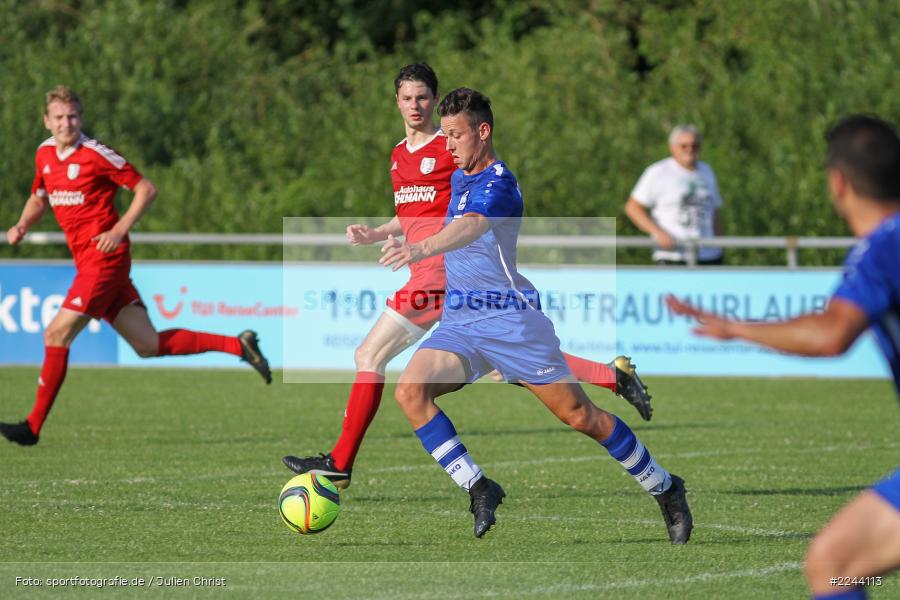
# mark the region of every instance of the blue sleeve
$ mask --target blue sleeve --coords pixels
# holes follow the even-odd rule
[[[870,323],[879,321],[884,314],[890,309],[892,292],[891,287],[892,277],[881,268],[883,252],[890,250],[880,243],[883,238],[870,245],[861,245],[854,249],[848,257],[843,279],[833,296],[853,303],[865,313]]]
[[[500,219],[510,217],[520,217],[523,212],[522,198],[514,178],[501,176],[489,178],[483,185],[471,191],[465,210],[466,213],[474,212],[485,216],[491,219]]]

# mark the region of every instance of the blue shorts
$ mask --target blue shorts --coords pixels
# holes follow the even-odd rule
[[[496,369],[511,383],[546,384],[556,382],[571,373],[561,352],[559,340],[555,333],[552,322],[540,311],[529,309],[486,318],[469,323],[448,325],[442,321],[429,337],[418,347],[452,352],[462,357],[468,364],[467,383],[471,383]]]
[[[900,468],[889,476],[873,485],[871,489],[884,499],[896,509],[900,512]]]

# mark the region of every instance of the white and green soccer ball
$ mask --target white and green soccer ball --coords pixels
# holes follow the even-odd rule
[[[301,534],[313,534],[322,532],[332,525],[340,512],[340,500],[338,491],[334,484],[325,477],[320,475],[306,473],[292,478],[283,488],[279,497],[279,510],[282,520],[291,530]]]

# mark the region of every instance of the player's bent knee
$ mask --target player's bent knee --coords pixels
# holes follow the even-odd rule
[[[355,349],[354,354],[354,360],[357,370],[364,370],[363,367],[369,362],[368,360],[370,353],[365,345],[360,345]]]
[[[43,337],[44,345],[47,346],[61,346],[64,336],[59,335],[57,332],[48,328],[44,333]]]
[[[357,371],[371,371],[380,372],[384,367],[379,364],[378,350],[371,346],[364,344],[356,348],[354,355],[355,364]]]
[[[68,346],[70,342],[70,332],[68,329],[54,326],[52,324],[44,331],[43,338],[45,346],[55,347]]]
[[[415,382],[399,382],[395,389],[395,399],[401,407],[413,407],[426,401],[426,392],[424,384]]]

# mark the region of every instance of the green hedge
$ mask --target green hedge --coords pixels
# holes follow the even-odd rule
[[[520,179],[530,216],[618,216],[620,234],[636,234],[621,209],[642,168],[666,154],[666,133],[676,122],[695,121],[705,133],[704,159],[716,169],[725,201],[723,216],[726,233],[733,235],[846,235],[828,202],[822,168],[824,128],[839,115],[862,110],[900,121],[896,73],[900,47],[900,3],[812,0],[583,1],[422,3],[408,0],[280,2],[147,2],[138,0],[26,3],[0,0],[0,142],[6,151],[0,220],[4,229],[17,219],[33,175],[33,150],[47,134],[41,122],[43,92],[63,82],[80,92],[86,105],[86,131],[116,147],[162,189],[158,202],[139,225],[140,231],[280,232],[282,216],[390,216],[392,209],[387,156],[403,133],[393,100],[392,80],[400,65],[426,59],[438,71],[443,92],[464,85],[480,89],[493,98],[497,125],[496,148]],[[139,247],[138,257],[275,258],[279,249]],[[63,249],[3,248],[0,257],[61,254]],[[749,251],[731,255],[737,264],[771,260],[771,255]],[[803,256],[806,264],[834,262],[838,254]],[[646,260],[646,252],[621,252],[622,262]],[[50,217],[40,227],[53,229]]]

